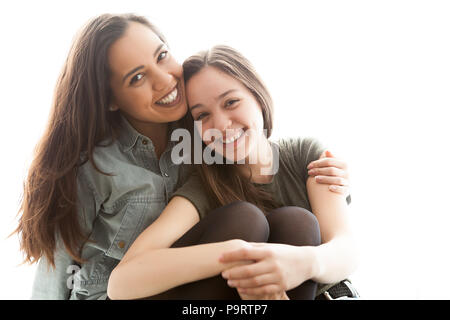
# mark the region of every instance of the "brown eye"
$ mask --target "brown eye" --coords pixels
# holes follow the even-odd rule
[[[240,100],[237,99],[234,99],[226,101],[225,106],[226,107],[232,106],[234,104]]]
[[[157,61],[159,62],[161,60],[165,59],[168,55],[168,51],[165,51],[161,52],[158,56]]]
[[[140,73],[138,74],[137,74],[131,78],[130,82],[130,86],[131,85],[141,80],[144,76],[144,74]]]
[[[200,113],[196,118],[195,121],[198,121],[203,119],[207,114],[208,113],[202,112],[204,113]]]

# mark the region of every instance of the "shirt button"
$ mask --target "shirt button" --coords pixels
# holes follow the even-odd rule
[[[164,173],[165,178],[166,177],[168,177],[170,176],[166,173]]]
[[[118,243],[118,247],[122,249],[124,248],[125,244],[125,242],[123,241],[119,241]]]
[[[148,143],[148,140],[142,140],[142,144],[145,145],[149,144]]]

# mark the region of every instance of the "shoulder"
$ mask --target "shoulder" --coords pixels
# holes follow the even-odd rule
[[[318,144],[322,144],[321,143],[317,138],[310,136],[298,136],[296,137],[287,137],[281,138],[276,142],[280,144],[280,148],[282,145],[286,147],[296,147],[309,146]]]
[[[77,175],[77,183],[83,187],[86,187],[97,196],[101,198],[102,191],[106,185],[109,185],[114,176],[118,174],[122,171],[122,167],[127,165],[127,162],[117,142],[113,142],[112,144],[105,146],[98,146],[94,148],[91,160],[87,157],[87,152],[84,152],[81,156],[81,164],[78,168]]]
[[[82,153],[81,158],[82,164],[79,168],[79,170],[84,172],[87,174],[94,174],[92,175],[100,174],[99,170],[103,172],[110,173],[119,168],[124,164],[130,161],[127,156],[118,140],[108,143],[102,143],[94,148],[91,159],[87,159],[88,157],[86,151]]]
[[[300,176],[303,181],[306,182],[308,175],[307,167],[309,163],[318,159],[325,149],[324,145],[316,138],[309,136],[303,137],[291,137],[283,138],[278,141],[279,151],[279,156],[280,164]]]
[[[279,146],[280,155],[290,156],[296,158],[304,156],[307,157],[311,154],[315,154],[319,153],[319,156],[325,149],[324,145],[317,138],[310,136],[303,137],[289,137],[280,139],[276,142]]]

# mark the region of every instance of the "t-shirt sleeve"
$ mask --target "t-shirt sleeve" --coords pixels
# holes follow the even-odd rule
[[[207,194],[203,184],[200,177],[196,171],[193,171],[185,183],[173,193],[169,200],[176,196],[180,196],[185,198],[191,202],[196,208],[201,219],[203,219],[206,215],[212,208]]]
[[[320,156],[326,149],[324,145],[318,140],[312,137],[305,137],[303,138],[293,138],[289,139],[288,143],[290,143],[292,148],[292,152],[293,158],[295,162],[296,169],[302,179],[306,183],[309,176],[307,167],[310,162],[317,160]]]
[[[300,175],[305,183],[309,176],[307,167],[310,162],[320,159],[321,154],[327,149],[320,141],[315,138],[311,137],[306,137],[304,138],[293,138],[289,139],[284,143],[288,143],[291,147],[293,157],[297,171]],[[347,204],[351,204],[351,194],[346,197]]]

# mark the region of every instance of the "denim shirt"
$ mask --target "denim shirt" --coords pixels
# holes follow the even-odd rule
[[[32,289],[32,299],[105,299],[108,280],[111,272],[140,233],[158,218],[177,186],[178,178],[185,179],[189,173],[189,167],[174,164],[171,159],[171,150],[177,142],[170,142],[158,161],[152,141],[138,132],[122,117],[121,134],[117,140],[107,147],[96,147],[94,151],[94,160],[99,169],[114,175],[108,176],[96,171],[89,160],[78,169],[77,182],[78,201],[77,208],[82,228],[92,242],[86,242],[80,254],[87,261],[80,266],[70,257],[62,244],[58,240],[55,255],[55,268],[51,267],[44,256],[39,260]]]

